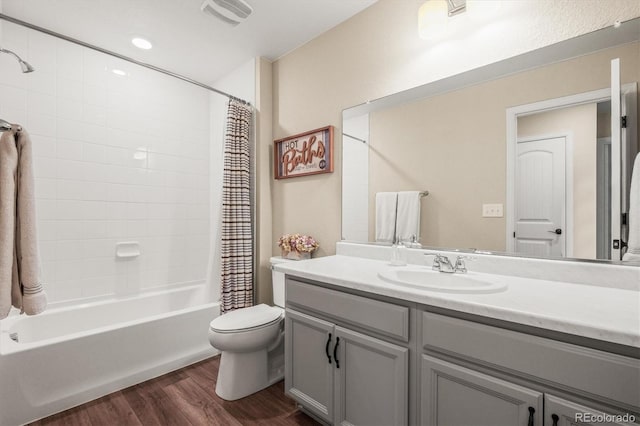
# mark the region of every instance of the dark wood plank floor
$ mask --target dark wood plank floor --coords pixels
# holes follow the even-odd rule
[[[126,426],[169,425],[184,426],[219,425],[319,425],[315,421],[297,409],[293,400],[284,395],[284,383],[280,382],[251,396],[235,401],[224,401],[214,393],[220,357],[218,356],[157,378],[114,393],[80,406],[35,422],[30,425],[37,426],[47,425],[56,426]]]

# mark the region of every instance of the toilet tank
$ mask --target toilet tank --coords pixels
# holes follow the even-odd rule
[[[273,266],[278,263],[291,262],[295,260],[285,259],[279,257],[271,257],[270,261],[272,268],[273,301],[275,306],[278,306],[284,308],[285,300],[285,274],[274,270]]]

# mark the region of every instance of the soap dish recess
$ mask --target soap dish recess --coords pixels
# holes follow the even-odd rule
[[[139,242],[135,241],[128,242],[122,242],[116,243],[116,258],[120,258],[125,259],[138,257],[141,254]]]

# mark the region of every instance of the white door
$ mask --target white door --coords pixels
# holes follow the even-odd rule
[[[515,211],[514,244],[515,252],[530,255],[548,257],[561,257],[566,255],[565,246],[566,237],[565,216],[565,153],[566,137],[560,137],[554,138],[518,141],[516,153],[515,172]]]

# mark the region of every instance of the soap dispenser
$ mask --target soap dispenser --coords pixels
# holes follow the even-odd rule
[[[393,266],[403,266],[407,264],[406,262],[407,254],[407,249],[405,245],[400,240],[395,240],[392,246],[391,259],[390,264]]]

